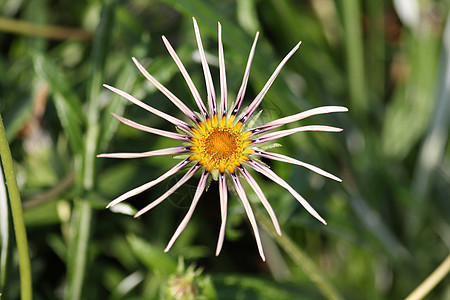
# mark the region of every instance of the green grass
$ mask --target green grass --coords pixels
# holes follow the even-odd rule
[[[27,1],[1,0],[0,7],[0,111],[9,145],[2,140],[2,186],[18,185],[20,197],[12,190],[0,189],[0,299],[17,299],[32,294],[34,299],[174,299],[172,293],[180,285],[202,299],[403,299],[415,290],[410,299],[445,299],[450,297],[449,263],[450,241],[450,149],[448,140],[450,121],[450,40],[449,5],[447,1],[419,1],[418,14],[409,19],[399,1],[297,1],[293,0],[179,1]],[[188,208],[199,177],[192,180],[162,204],[136,220],[131,215],[164,192],[180,178],[178,174],[142,194],[127,200],[117,212],[105,209],[107,203],[124,192],[158,177],[176,163],[171,157],[125,160],[95,158],[100,152],[147,151],[177,145],[169,140],[118,124],[111,112],[156,128],[174,131],[170,124],[102,88],[105,82],[181,119],[183,115],[137,71],[130,57],[135,56],[149,71],[191,108],[196,107],[188,88],[160,38],[164,34],[173,45],[203,97],[206,93],[201,65],[196,59],[192,17],[198,20],[205,48],[213,61],[217,56],[217,21],[222,23],[229,98],[233,99],[237,94],[255,33],[260,32],[244,106],[256,96],[282,58],[300,39],[303,43],[271,87],[262,104],[261,123],[323,105],[347,106],[350,112],[312,117],[300,124],[323,124],[345,128],[342,133],[299,133],[278,141],[284,146],[273,150],[314,164],[344,179],[342,183],[322,178],[298,166],[273,162],[269,166],[306,198],[329,223],[324,226],[311,217],[285,189],[254,174],[278,217],[284,236],[277,237],[255,195],[247,191],[261,229],[267,263],[260,260],[249,222],[235,193],[231,192],[225,245],[219,257],[214,256],[220,224],[220,209],[217,183],[212,182],[185,231],[167,254],[163,250]],[[21,230],[18,202],[21,198],[27,238]],[[218,91],[219,66],[211,64],[213,78]],[[7,150],[11,150],[14,166],[4,160]],[[26,241],[31,264],[26,264]],[[26,273],[31,273],[31,287]]]

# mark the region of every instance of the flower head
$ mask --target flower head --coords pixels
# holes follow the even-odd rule
[[[108,208],[148,189],[180,171],[186,166],[192,166],[177,183],[158,198],[139,211],[134,217],[142,215],[166,199],[194,175],[198,171],[202,172],[189,210],[174,234],[165,250],[167,252],[187,225],[204,190],[210,176],[218,181],[222,223],[220,229],[216,255],[220,253],[223,244],[227,214],[227,203],[228,199],[227,180],[231,180],[243,205],[253,230],[261,258],[265,260],[264,254],[258,229],[254,215],[238,174],[247,181],[267,211],[278,234],[282,234],[274,212],[260,187],[248,170],[252,169],[260,173],[288,190],[310,214],[326,225],[325,220],[312,208],[310,204],[287,183],[268,167],[256,158],[260,157],[303,166],[321,175],[341,182],[339,178],[319,168],[287,156],[263,150],[260,145],[297,132],[306,131],[315,131],[338,132],[343,129],[329,126],[317,125],[303,126],[291,129],[269,132],[283,125],[301,120],[310,116],[335,112],[346,112],[347,108],[339,106],[328,106],[320,107],[282,118],[254,127],[248,121],[254,114],[272,84],[284,65],[300,46],[300,41],[283,59],[260,92],[247,108],[240,110],[244,98],[252,61],[258,37],[257,32],[250,52],[241,87],[233,104],[228,108],[227,89],[221,27],[218,23],[218,48],[220,79],[220,99],[216,100],[214,85],[205,54],[196,20],[193,18],[194,28],[206,83],[208,109],[206,106],[183,64],[166,38],[162,37],[164,44],[180,70],[189,88],[198,107],[199,112],[195,113],[158,81],[134,58],[131,58],[142,74],[178,108],[182,111],[190,121],[186,122],[156,109],[144,103],[127,93],[105,84],[104,86],[137,105],[175,125],[181,133],[176,133],[144,126],[120,116],[113,114],[118,120],[127,125],[140,130],[181,141],[181,146],[139,153],[117,153],[101,154],[97,157],[122,158],[134,158],[164,155],[175,155],[183,157],[181,161],[160,177],[134,189],[109,202]]]

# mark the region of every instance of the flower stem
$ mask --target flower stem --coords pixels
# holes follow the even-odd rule
[[[330,281],[323,276],[320,271],[319,268],[311,258],[303,251],[285,234],[281,236],[278,235],[273,227],[272,223],[266,215],[262,213],[260,209],[255,209],[255,214],[259,222],[262,226],[264,230],[270,234],[278,244],[288,255],[292,260],[316,285],[319,290],[327,299],[334,300],[341,300],[342,298]]]
[[[425,281],[420,284],[405,300],[415,300],[422,299],[442,280],[450,271],[450,253],[445,260],[425,279]]]
[[[8,190],[15,234],[17,245],[19,260],[20,277],[21,287],[21,300],[32,300],[32,286],[30,262],[28,250],[28,245],[21,202],[20,195],[13,167],[13,162],[1,115],[0,116],[0,155]]]

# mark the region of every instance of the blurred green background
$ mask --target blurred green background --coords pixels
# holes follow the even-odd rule
[[[450,253],[450,150],[448,141],[450,113],[450,48],[449,1],[419,0],[376,1],[340,0],[212,0],[47,1],[0,0],[0,108],[15,164],[16,175],[21,194],[28,237],[34,299],[266,299],[402,299],[412,292]],[[325,227],[308,214],[287,191],[262,177],[257,179],[278,216],[284,236],[272,239],[272,229],[255,195],[248,191],[260,224],[267,261],[262,263],[244,210],[233,191],[229,203],[229,216],[224,247],[219,257],[214,256],[220,221],[217,183],[213,183],[202,198],[191,222],[167,255],[162,251],[189,207],[198,179],[194,179],[158,207],[136,220],[129,215],[158,197],[181,177],[176,175],[114,210],[105,210],[107,203],[124,192],[158,177],[177,162],[169,157],[125,160],[94,158],[101,152],[139,152],[177,145],[171,141],[118,124],[109,113],[113,112],[149,126],[174,131],[170,124],[102,88],[103,82],[128,92],[159,109],[181,118],[182,114],[138,72],[130,58],[135,56],[164,84],[193,109],[195,104],[183,79],[159,37],[165,34],[176,50],[203,96],[206,92],[192,25],[192,17],[197,18],[214,78],[218,82],[217,51],[217,21],[222,23],[230,102],[237,93],[255,32],[260,32],[244,106],[252,101],[282,58],[300,39],[304,43],[289,61],[263,100],[260,123],[322,105],[344,105],[350,112],[312,117],[300,124],[323,124],[345,128],[342,133],[300,133],[278,141],[284,146],[275,150],[318,166],[344,179],[341,184],[324,178],[300,167],[274,162],[269,165],[311,203],[329,224]],[[0,299],[18,299],[20,291],[19,265],[10,211],[4,193],[0,205],[1,246],[0,275]],[[450,281],[448,276],[430,292],[427,299],[450,299]],[[177,298],[175,291],[185,291],[185,298]]]

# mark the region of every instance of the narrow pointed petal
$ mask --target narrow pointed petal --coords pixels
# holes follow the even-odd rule
[[[258,248],[259,253],[263,261],[265,261],[265,257],[259,232],[255,217],[254,216],[252,209],[245,193],[245,191],[236,173],[232,173],[231,176],[232,179],[237,192],[240,199],[243,204],[245,210],[252,227],[254,233]]]
[[[100,154],[96,156],[98,157],[109,158],[138,158],[155,156],[168,155],[172,155],[177,154],[186,153],[190,151],[189,147],[184,146],[180,146],[178,147],[174,147],[156,150],[140,153],[110,153]]]
[[[193,199],[189,209],[186,215],[178,227],[175,232],[164,251],[164,252],[168,252],[173,245],[176,240],[185,228],[188,223],[190,220],[198,202],[202,194],[205,189],[206,184],[209,174],[209,172],[204,172],[201,177],[198,185]]]
[[[268,213],[272,221],[277,233],[281,236],[282,235],[280,227],[276,216],[271,206],[260,187],[251,175],[244,167],[240,167],[239,170],[243,176],[246,181],[247,181],[258,197]]]
[[[225,173],[220,173],[219,176],[219,194],[220,198],[221,220],[221,224],[218,241],[215,255],[217,256],[220,254],[223,244],[226,226],[227,212],[227,204],[228,198],[226,181],[226,177]]]
[[[111,207],[119,203],[124,200],[141,193],[145,191],[159,183],[178,172],[184,167],[190,163],[190,159],[185,159],[172,168],[161,176],[156,179],[127,192],[110,202],[107,206],[107,208]]]
[[[177,140],[186,141],[190,140],[190,137],[186,135],[181,134],[167,131],[154,128],[146,126],[117,115],[113,113],[110,113],[117,119],[124,124],[137,129],[143,131],[162,136]]]
[[[195,18],[193,18],[194,29],[199,51],[200,56],[202,64],[207,90],[207,96],[210,112],[210,117],[217,113],[216,102],[215,91],[211,74],[209,67],[203,47],[201,38],[200,33],[197,22]]]
[[[304,126],[286,130],[283,130],[266,134],[259,137],[257,137],[252,140],[252,144],[259,144],[267,142],[283,137],[299,132],[310,131],[336,132],[339,132],[343,130],[342,128],[332,127],[333,126],[317,125],[310,125],[308,126]]]
[[[245,93],[248,81],[251,66],[254,55],[257,42],[259,34],[259,32],[257,32],[250,52],[245,71],[242,83],[238,93],[237,96],[236,100],[232,109],[232,114],[236,115],[242,103]]]
[[[147,212],[159,204],[172,194],[187,181],[195,174],[200,167],[200,165],[199,164],[195,164],[176,184],[157,199],[136,213],[134,217],[136,218]]]
[[[250,160],[245,163],[254,169],[267,177],[276,183],[288,190],[306,210],[313,216],[321,222],[326,225],[327,223],[301,195],[296,192],[293,188],[266,166],[254,160]]]
[[[127,93],[118,89],[113,87],[106,84],[103,84],[104,87],[121,96],[133,103],[158,116],[175,125],[176,126],[181,128],[189,132],[191,132],[191,126],[185,122],[169,115],[150,106],[146,104]]]
[[[281,62],[278,66],[265,85],[261,91],[252,102],[248,108],[243,112],[242,117],[240,117],[240,122],[245,123],[250,117],[254,112],[260,104],[265,95],[278,75],[285,64],[288,60],[297,50],[300,47],[301,43],[300,41],[286,56]]]
[[[171,45],[165,36],[162,36],[162,39],[169,53],[170,54],[177,65],[185,80],[192,94],[202,116],[206,118],[207,116],[207,110],[196,87],[183,64]]]
[[[225,63],[223,47],[222,38],[222,28],[220,22],[218,24],[218,52],[219,60],[220,82],[221,95],[220,108],[220,115],[222,116],[226,116],[228,107],[227,102],[228,101],[227,96],[227,89],[226,74]]]
[[[197,117],[194,113],[191,109],[190,109],[178,98],[163,85],[157,80],[139,63],[135,57],[132,57],[132,59],[135,64],[143,75],[161,92],[178,108],[190,119],[195,122],[199,121]]]
[[[293,115],[285,117],[272,121],[260,126],[251,129],[253,135],[260,134],[267,131],[272,130],[281,126],[287,124],[307,118],[311,116],[322,114],[332,113],[339,112],[345,112],[349,110],[345,107],[339,106],[324,106],[315,108]]]
[[[302,166],[318,174],[340,182],[342,182],[342,180],[334,175],[323,170],[317,167],[307,163],[298,160],[281,154],[263,151],[261,150],[254,150],[256,151],[255,152],[251,154],[267,158],[297,165]]]

